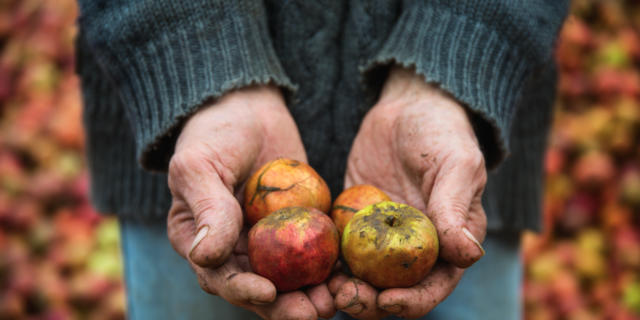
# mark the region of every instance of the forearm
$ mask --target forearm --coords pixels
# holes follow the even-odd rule
[[[552,47],[567,10],[566,2],[528,3],[526,8],[504,1],[405,1],[400,15],[386,42],[368,61],[364,68],[364,75],[367,83],[375,82],[382,69],[392,65],[416,68],[415,72],[423,76],[425,82],[432,83],[450,94],[468,108],[489,168],[497,166],[508,154],[509,136],[513,116],[527,83],[537,69],[549,63],[552,58]]]
[[[123,102],[135,136],[138,159],[145,168],[165,171],[178,133],[184,121],[206,101],[220,97],[227,91],[253,84],[273,83],[286,88],[294,88],[282,69],[271,45],[262,2],[246,1],[199,1],[180,2],[158,1],[104,2],[80,0],[79,35],[84,41],[98,63],[104,76],[115,84],[116,94]]]

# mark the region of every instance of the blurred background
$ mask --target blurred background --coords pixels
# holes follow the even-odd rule
[[[0,319],[122,319],[126,310],[117,222],[114,218],[100,216],[89,206],[88,181],[83,154],[82,112],[78,80],[74,73],[73,41],[76,31],[74,24],[77,13],[75,0],[0,0]],[[613,1],[577,0],[572,3],[571,15],[563,27],[556,51],[560,74],[555,120],[546,159],[545,230],[542,234],[526,233],[523,244],[524,276],[523,295],[526,319],[640,319],[640,139],[640,1]]]

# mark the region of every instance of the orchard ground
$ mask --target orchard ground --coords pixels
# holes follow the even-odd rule
[[[524,276],[522,285],[526,319],[640,319],[640,129],[640,2],[628,0],[612,1],[574,0],[570,15],[562,30],[556,53],[560,74],[554,125],[546,158],[545,231],[541,234],[526,233],[523,243]],[[74,72],[73,40],[77,31],[74,25],[78,10],[74,0],[5,0],[0,3],[0,318],[67,318],[114,319],[125,318],[125,304],[117,222],[113,217],[101,217],[90,208],[88,197],[88,179],[85,167],[79,84]]]

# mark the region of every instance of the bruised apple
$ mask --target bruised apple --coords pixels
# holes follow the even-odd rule
[[[341,193],[335,201],[331,212],[331,216],[340,234],[342,233],[346,225],[351,219],[356,212],[372,204],[391,200],[383,191],[371,185],[357,185],[347,189]]]
[[[314,208],[294,207],[287,207],[274,212],[258,222],[250,229],[248,237],[248,254],[251,267],[258,274],[272,281],[278,291],[283,292],[295,290],[308,285],[314,285],[322,283],[330,274],[339,254],[339,236],[334,224],[326,214]]]
[[[427,216],[417,209],[410,206],[389,201],[385,201],[377,204],[371,205],[357,212],[345,228],[342,237],[341,247],[343,256],[354,276],[359,278],[379,288],[411,287],[425,278],[437,260],[439,248],[437,233],[435,228]]]
[[[247,182],[244,195],[244,206],[246,220],[250,226],[254,224],[271,213],[279,209],[292,206],[310,207],[315,208],[328,214],[331,203],[331,197],[329,189],[326,183],[311,166],[296,160],[286,159],[278,159],[267,163],[255,172]]]

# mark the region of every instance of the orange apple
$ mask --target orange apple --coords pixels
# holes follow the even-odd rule
[[[385,201],[390,201],[391,199],[381,190],[371,185],[355,185],[343,191],[334,202],[331,214],[333,220],[340,234],[342,233],[346,225],[352,218],[355,213],[364,208],[370,205]]]
[[[246,220],[250,226],[275,211],[287,207],[295,206],[315,208],[325,213],[329,212],[331,201],[330,191],[326,183],[313,168],[306,164],[296,160],[286,159],[278,159],[267,163],[257,170],[247,182],[244,195],[244,207]]]

